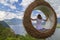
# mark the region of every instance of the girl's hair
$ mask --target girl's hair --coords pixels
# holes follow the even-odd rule
[[[37,17],[38,19],[42,19],[41,15],[39,13]]]

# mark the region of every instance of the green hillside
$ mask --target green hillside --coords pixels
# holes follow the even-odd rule
[[[15,36],[14,31],[13,33],[11,29],[10,31],[10,28],[5,27],[0,24],[0,40],[4,40],[8,37],[14,37]]]
[[[60,24],[57,24],[57,28],[60,28]]]
[[[31,36],[28,35],[24,36],[14,34],[14,33],[10,28],[6,27],[4,27],[4,26],[0,24],[0,40],[36,40],[36,39],[31,37]]]

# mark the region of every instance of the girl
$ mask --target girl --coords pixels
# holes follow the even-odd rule
[[[41,15],[39,14],[38,13],[37,19],[30,19],[34,21],[36,20],[37,21],[36,25],[36,29],[39,30],[44,29],[42,26],[42,21],[47,21],[47,18],[46,20],[42,19]]]

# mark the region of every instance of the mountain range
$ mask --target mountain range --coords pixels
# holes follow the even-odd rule
[[[57,20],[57,24],[58,22],[60,25],[60,18],[58,18]]]
[[[6,19],[5,21],[9,24],[16,24],[14,25],[21,24],[23,21],[22,20],[17,18],[12,18],[14,19],[8,20]],[[57,18],[57,23],[60,23],[60,18]]]
[[[21,20],[17,18],[14,18],[10,20],[8,19],[4,20],[7,24],[12,25],[17,25],[22,23],[22,20]]]
[[[4,26],[2,27],[6,27],[10,28],[8,24],[6,22],[2,21],[0,21],[0,25]]]
[[[10,20],[9,19],[7,19],[3,21],[0,21],[0,24],[2,24],[3,26],[10,27],[8,26],[8,23],[9,25],[18,25],[18,24],[22,24],[22,20],[17,18],[14,18]],[[57,23],[59,23],[60,24],[60,18],[57,19]],[[4,22],[5,21],[5,22]]]

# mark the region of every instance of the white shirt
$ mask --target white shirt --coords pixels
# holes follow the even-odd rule
[[[40,19],[35,20],[37,21],[36,25],[36,29],[39,30],[43,28],[42,25],[42,21],[44,20]]]

